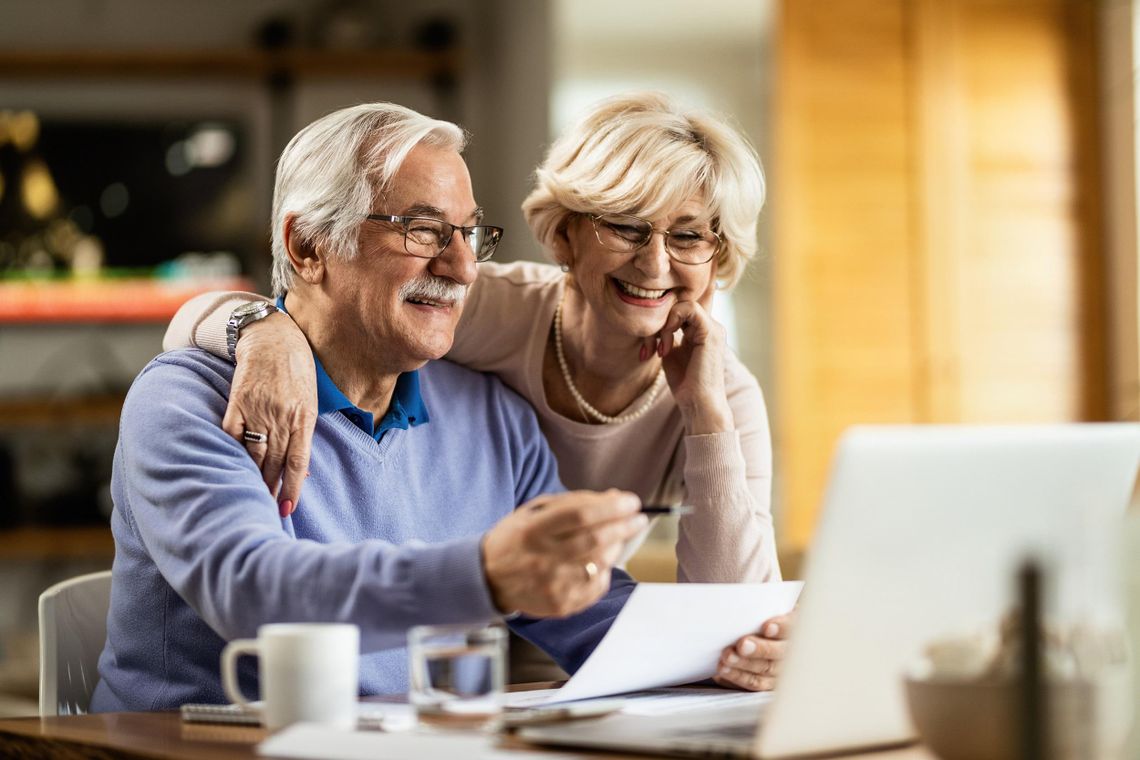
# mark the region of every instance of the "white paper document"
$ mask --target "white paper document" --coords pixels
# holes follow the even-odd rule
[[[797,581],[759,584],[638,584],[607,634],[587,660],[566,684],[544,699],[527,704],[541,704],[591,698],[698,681],[714,676],[721,651],[743,635],[756,632],[763,621],[793,610],[803,584]]]
[[[712,709],[720,711],[745,705],[761,707],[772,700],[775,692],[747,692],[726,689],[722,690],[705,688],[667,687],[622,695],[625,703],[621,711],[629,715],[656,716]]]
[[[620,712],[630,715],[654,716],[708,709],[720,709],[742,705],[762,706],[772,700],[775,692],[752,692],[704,687],[663,687],[633,692],[624,692],[618,697],[611,696],[584,700],[576,700],[574,704],[587,704],[603,703],[608,705],[621,702]],[[510,708],[546,707],[548,702],[557,697],[558,688],[508,693],[504,703]]]

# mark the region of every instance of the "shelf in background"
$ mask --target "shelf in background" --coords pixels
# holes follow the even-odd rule
[[[95,425],[117,425],[124,399],[122,395],[112,394],[103,396],[89,396],[59,399],[41,398],[19,399],[0,399],[0,431],[11,428],[20,427]]]
[[[252,290],[252,282],[244,278],[232,278],[203,281],[164,280],[151,278],[123,278],[74,281],[0,281],[0,323],[58,323],[91,321],[128,323],[168,321],[187,299],[202,292],[217,290]]]
[[[298,76],[334,77],[338,79],[366,79],[380,76],[427,77],[456,74],[459,58],[455,51],[432,52],[400,49],[351,51],[304,50],[261,51],[250,50],[151,51],[9,51],[0,53],[0,78],[129,77],[134,78],[195,77],[256,78],[282,73]]]
[[[37,527],[0,530],[0,561],[20,561],[42,559],[112,559],[115,551],[113,537],[109,526],[55,527]]]

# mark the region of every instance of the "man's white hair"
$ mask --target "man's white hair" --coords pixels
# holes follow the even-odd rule
[[[358,230],[363,217],[371,213],[377,196],[385,193],[409,152],[420,143],[462,151],[466,147],[467,134],[454,123],[430,118],[408,108],[389,103],[369,103],[341,109],[311,123],[294,136],[282,154],[277,166],[272,216],[272,286],[275,297],[285,294],[293,282],[294,272],[284,242],[284,221],[290,213],[296,216],[292,232],[308,245],[322,247],[327,253],[351,260],[358,252]]]

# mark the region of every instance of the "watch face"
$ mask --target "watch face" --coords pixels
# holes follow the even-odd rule
[[[232,316],[240,318],[254,315],[271,309],[270,305],[264,302],[251,302],[240,306],[234,309]]]

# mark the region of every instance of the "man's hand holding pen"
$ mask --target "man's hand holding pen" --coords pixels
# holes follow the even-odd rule
[[[482,543],[484,572],[496,606],[503,612],[518,612],[537,617],[562,617],[581,611],[599,599],[609,588],[611,570],[625,543],[646,527],[649,518],[640,512],[640,500],[633,494],[610,489],[604,492],[576,491],[539,497],[518,508],[486,533]]]

